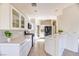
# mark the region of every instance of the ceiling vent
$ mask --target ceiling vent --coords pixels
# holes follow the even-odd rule
[[[38,5],[36,3],[32,3],[32,6],[35,7]]]

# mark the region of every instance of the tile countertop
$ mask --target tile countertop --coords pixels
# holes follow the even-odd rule
[[[6,41],[0,42],[0,44],[20,44],[24,42],[26,39],[28,41],[31,37],[31,35],[26,35],[24,36],[19,36],[15,38],[11,38],[11,41],[9,42]]]

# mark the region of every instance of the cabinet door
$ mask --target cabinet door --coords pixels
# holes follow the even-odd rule
[[[21,18],[21,28],[25,28],[25,19],[22,15]]]
[[[20,22],[19,17],[20,17],[18,12],[16,10],[12,9],[12,27],[15,28],[19,28],[19,20]]]
[[[28,46],[27,42],[25,42],[21,44],[20,49],[20,55],[23,56],[27,55],[28,53],[27,52]]]

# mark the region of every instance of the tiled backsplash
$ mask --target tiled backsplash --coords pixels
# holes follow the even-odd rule
[[[15,37],[24,35],[24,31],[22,30],[11,30],[12,34],[12,38],[16,38]],[[4,32],[6,31],[4,30],[0,30],[0,42],[5,41],[6,41],[7,37],[6,39]]]

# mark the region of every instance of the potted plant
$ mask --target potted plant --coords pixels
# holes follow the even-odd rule
[[[7,38],[8,38],[7,41],[10,42],[11,40],[12,33],[9,31],[5,31],[4,33]]]
[[[60,29],[57,31],[61,34],[63,31],[64,30]]]

